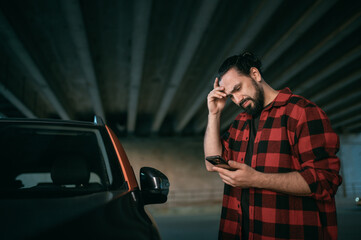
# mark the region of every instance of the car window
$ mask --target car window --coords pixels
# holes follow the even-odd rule
[[[21,181],[22,185],[23,185],[22,188],[30,188],[35,187],[42,183],[48,183],[52,182],[51,174],[49,173],[21,173],[20,175],[16,176],[15,180],[17,181]],[[102,184],[99,175],[91,171],[90,176],[89,183],[92,184],[97,183]],[[71,187],[71,186],[75,187],[75,185],[74,184],[70,184],[68,185],[64,185]]]
[[[0,144],[1,148],[0,159],[1,163],[0,172],[0,187],[10,194],[15,193],[33,194],[46,192],[60,194],[64,193],[69,194],[85,194],[89,192],[95,192],[105,190],[112,182],[112,176],[107,155],[105,149],[99,130],[95,128],[60,126],[47,126],[35,124],[25,124],[21,125],[0,125]]]

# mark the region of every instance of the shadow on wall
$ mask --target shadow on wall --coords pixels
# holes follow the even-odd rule
[[[223,191],[223,183],[216,173],[207,172],[204,165],[203,138],[199,137],[193,138],[125,138],[121,140],[139,182],[139,171],[141,167],[146,166],[154,167],[166,174],[170,181],[171,187],[167,204],[151,207],[157,210],[164,211],[173,211],[178,207],[185,209],[195,206],[203,211],[211,209],[219,210],[221,203]]]

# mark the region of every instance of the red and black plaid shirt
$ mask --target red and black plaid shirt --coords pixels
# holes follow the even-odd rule
[[[249,239],[337,239],[336,209],[334,196],[342,180],[339,174],[340,161],[336,154],[339,148],[339,139],[332,129],[329,121],[325,113],[313,103],[300,96],[294,94],[287,88],[280,91],[278,95],[272,103],[262,111],[258,129],[255,139],[251,167],[261,172],[270,173],[283,173],[297,171],[304,177],[312,192],[310,196],[302,197],[283,194],[265,189],[249,188]],[[219,236],[220,239],[241,239],[241,225],[242,213],[240,205],[241,201],[241,189],[225,186]],[[223,156],[226,160],[233,160],[244,163],[250,131],[248,122],[252,117],[246,113],[241,113],[236,118],[228,131],[222,136]]]

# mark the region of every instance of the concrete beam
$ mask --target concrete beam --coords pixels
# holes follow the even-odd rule
[[[358,71],[353,73],[349,76],[345,77],[345,79],[334,84],[320,92],[315,96],[310,98],[312,101],[316,102],[331,95],[332,94],[336,94],[337,91],[345,86],[352,84],[361,78],[361,70]]]
[[[357,72],[352,74],[342,81],[335,84],[321,92],[313,98],[310,99],[313,101],[317,101],[327,97],[328,96],[334,94],[336,94],[339,89],[350,84],[352,84],[357,81],[360,80],[361,76],[361,70],[357,71]],[[352,112],[359,112],[361,108],[361,103],[358,103],[358,104],[350,106],[351,107],[341,108],[343,109],[334,114],[329,116],[330,121],[334,121],[343,116]],[[355,117],[353,117],[349,119],[343,119],[334,124],[333,123],[333,128],[336,128],[349,123],[355,121]],[[356,93],[347,97],[340,101],[346,101],[351,98],[355,95],[360,93]],[[337,102],[333,104],[330,106],[337,104],[337,105],[342,103],[341,102]],[[324,109],[325,111],[330,108],[326,106]]]
[[[242,50],[242,49],[246,49],[251,42],[255,39],[269,21],[273,15],[278,9],[282,2],[282,0],[274,0],[272,1],[264,0],[260,5],[258,10],[254,12],[256,13],[249,21],[248,27],[245,30],[241,35],[242,36],[239,40],[235,46],[229,53],[230,56],[230,54],[234,54]]]
[[[69,119],[69,115],[65,109],[59,101],[51,89],[43,75],[18,37],[0,10],[0,37],[2,42],[13,54],[22,65],[21,67],[30,74],[31,78],[35,80],[36,85],[38,86],[37,90],[45,97],[49,104],[53,106],[55,110],[61,118],[66,120]]]
[[[98,87],[98,85],[89,48],[87,37],[85,30],[82,13],[80,8],[79,1],[75,0],[68,0],[66,1],[61,1],[62,6],[64,10],[67,21],[68,21],[69,31],[74,43],[76,52],[79,57],[80,62],[84,75],[85,80],[87,83],[89,94],[94,108],[95,114],[101,116],[105,122],[106,121]]]
[[[37,116],[27,107],[10,91],[4,86],[0,82],[0,94],[1,94],[12,104],[22,113],[28,118],[37,118]]]
[[[349,94],[341,99],[336,99],[332,102],[329,102],[321,108],[326,112],[329,111],[337,107],[341,107],[342,106],[346,103],[352,100],[353,99],[357,99],[355,98],[361,97],[361,91],[358,91],[351,94]]]
[[[357,122],[358,124],[361,120],[361,114],[359,114],[347,119],[345,119],[342,121],[340,121],[332,125],[333,128],[337,128],[344,125],[347,129],[350,125],[350,123]]]
[[[352,131],[361,127],[361,122],[356,122],[358,123],[355,123],[346,127],[345,128],[346,131]]]
[[[269,51],[264,54],[262,63],[263,65],[263,72],[280,56],[294,43],[295,43],[300,36],[304,33],[320,19],[338,0],[330,0],[328,1],[318,0],[304,13],[302,17],[298,19],[298,20],[272,47]]]
[[[191,62],[192,58],[195,53],[200,42],[215,11],[216,7],[218,3],[218,0],[203,0],[202,4],[199,9],[197,15],[189,32],[186,41],[184,48],[173,71],[166,91],[161,102],[161,106],[159,107],[154,120],[152,127],[152,132],[156,132],[159,130],[169,108],[173,100],[177,90]]]
[[[353,61],[361,56],[361,46],[360,44],[357,48],[353,49],[348,53],[341,58],[336,60],[326,68],[321,71],[316,75],[312,77],[301,83],[301,85],[297,86],[295,93],[301,95],[312,87],[326,79],[326,78],[331,76],[344,67],[353,62]]]
[[[329,117],[329,119],[335,121],[338,117],[339,119],[344,115],[349,114],[353,112],[360,112],[361,108],[361,103],[357,103],[359,104],[352,105],[343,109],[336,114]],[[344,124],[346,120],[342,119],[342,120],[338,122],[341,122],[343,124]],[[333,127],[338,127],[339,125],[338,123],[333,125],[335,126]]]
[[[133,6],[133,29],[132,38],[131,61],[130,78],[129,95],[128,106],[127,127],[127,131],[131,133],[135,130],[139,96],[140,87],[143,70],[144,56],[145,56],[148,31],[150,19],[151,12],[152,2],[151,0],[148,1],[136,0]]]
[[[269,20],[282,2],[281,0],[274,1],[262,1],[256,14],[250,18],[249,23],[247,29],[242,33],[238,42],[236,46],[232,48],[230,52],[223,52],[226,54],[220,54],[220,56],[228,55],[233,54],[241,49],[245,49],[257,36],[264,26]],[[194,101],[192,105],[189,109],[183,116],[176,127],[176,132],[181,132],[183,129],[196,113],[201,105],[203,104],[209,92],[212,88],[213,82],[210,81],[209,87],[205,87],[204,91],[198,95],[199,97]],[[213,71],[219,67],[214,64],[219,64],[223,59],[220,59],[220,61],[212,61],[215,63],[209,68],[213,70],[208,75],[211,80],[213,75],[213,80],[216,73]],[[200,131],[204,128],[206,124],[206,119],[204,122],[198,125],[196,131]],[[224,51],[228,51],[225,48]]]
[[[361,26],[361,10],[352,16],[334,31],[330,34],[322,41],[313,48],[311,49],[302,57],[290,67],[289,66],[288,71],[284,72],[273,85],[274,88],[277,89],[281,88],[291,79],[297,74],[310,64],[337,44],[345,38],[350,34]]]

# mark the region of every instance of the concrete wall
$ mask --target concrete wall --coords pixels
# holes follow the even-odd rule
[[[341,160],[341,174],[343,178],[343,183],[341,188],[338,193],[345,197],[352,197],[361,196],[361,134],[349,134],[347,135],[341,135],[340,138],[341,147],[338,155]]]
[[[171,185],[169,199],[170,204],[176,203],[180,205],[209,202],[215,202],[220,203],[222,198],[224,184],[219,178],[218,174],[207,172],[204,165],[203,138],[198,137],[194,138],[128,138],[120,139],[124,147],[139,182],[139,171],[141,167],[146,166],[153,167],[163,172],[169,179]]]
[[[196,202],[215,202],[220,203],[223,189],[223,184],[216,173],[210,173],[205,170],[204,164],[203,141],[202,137],[194,138],[126,138],[120,139],[126,151],[139,181],[139,171],[142,166],[148,166],[156,168],[167,175],[171,184],[171,190],[169,198],[170,204],[175,203],[187,203],[192,204]],[[341,160],[341,174],[343,177],[343,183],[337,194],[337,198],[354,197],[361,194],[361,134],[359,135],[344,135],[340,136],[341,144],[341,148],[338,155]]]

